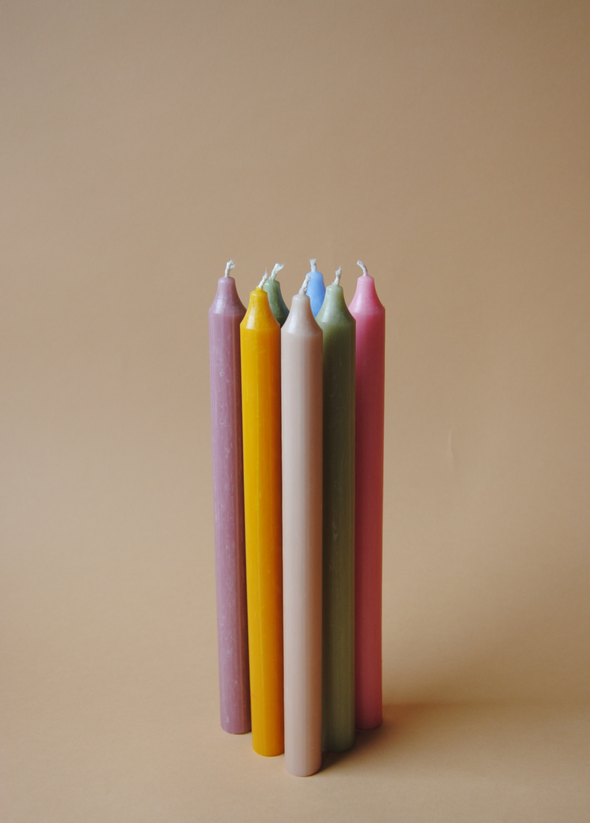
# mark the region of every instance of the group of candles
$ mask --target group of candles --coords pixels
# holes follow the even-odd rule
[[[216,568],[221,726],[230,733],[252,732],[252,746],[259,755],[274,756],[284,752],[287,771],[303,777],[320,769],[322,750],[340,753],[354,744],[355,729],[374,729],[382,719],[381,630],[385,313],[364,263],[350,307],[346,307],[338,269],[334,282],[326,288],[314,261],[288,311],[276,278],[280,265],[251,292],[247,311],[240,301],[229,261],[209,313]]]

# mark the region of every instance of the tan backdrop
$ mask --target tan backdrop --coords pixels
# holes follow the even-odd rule
[[[590,231],[590,5],[581,2],[333,1],[149,2],[8,0],[0,7],[2,328],[2,736],[6,770],[3,823],[137,821],[360,819],[414,821],[587,820],[588,714],[576,704],[590,699],[590,505]],[[324,771],[308,782],[287,777],[280,761],[253,756],[248,737],[232,738],[218,728],[206,313],[226,261],[233,256],[242,299],[277,260],[287,302],[307,271],[310,255],[329,280],[342,264],[345,293],[351,299],[361,257],[374,275],[388,312],[384,647],[386,724],[345,757],[328,759]],[[541,701],[573,704],[552,709],[532,705]]]

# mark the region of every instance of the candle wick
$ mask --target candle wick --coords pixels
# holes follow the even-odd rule
[[[275,280],[276,276],[280,270],[284,268],[284,264],[278,264],[277,262],[273,268],[272,272],[269,278],[268,277],[269,281],[271,281]]]
[[[269,279],[267,270],[266,269],[263,277],[259,284],[258,288],[262,288],[265,282]]]
[[[227,262],[224,276],[228,278],[230,270],[234,269],[235,268],[235,264],[233,260],[231,260]]]
[[[366,276],[368,273],[367,268],[363,262],[359,260],[358,262],[357,260],[357,265],[361,268],[363,272],[363,276]]]
[[[311,271],[312,272],[318,271],[317,270],[316,263],[316,259],[310,259]]]
[[[342,272],[342,270],[340,266],[335,273],[335,279],[334,284],[339,285],[340,283],[340,279]]]
[[[310,274],[307,274],[300,289],[299,293],[302,294],[306,294],[306,292],[311,276]]]

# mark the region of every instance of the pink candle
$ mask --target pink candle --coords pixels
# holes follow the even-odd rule
[[[240,323],[246,311],[238,296],[234,279],[228,273],[235,265],[230,261],[226,266],[225,276],[219,279],[215,299],[209,311],[210,374],[213,464],[215,544],[221,725],[225,731],[236,734],[250,732],[250,706],[247,625],[242,444],[240,345]]]
[[[358,729],[373,729],[382,723],[382,552],[383,488],[384,407],[385,330],[385,310],[377,295],[373,278],[367,274],[366,267],[359,261],[358,265],[363,269],[363,275],[358,278],[355,294],[349,308],[356,321],[356,372],[355,533],[355,724]]]
[[[285,766],[292,775],[305,776],[316,773],[321,766],[322,716],[322,397],[323,392],[322,333],[312,314],[310,299],[304,292],[310,279],[308,275],[300,292],[294,296],[290,313],[281,331],[283,516],[284,695],[285,721]]]

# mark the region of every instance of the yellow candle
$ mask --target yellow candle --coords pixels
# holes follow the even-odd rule
[[[242,386],[243,450],[247,596],[252,732],[253,750],[262,755],[275,756],[284,752],[282,584],[281,447],[281,418],[280,327],[270,308],[267,293],[258,287],[251,293],[248,309],[240,325]]]

